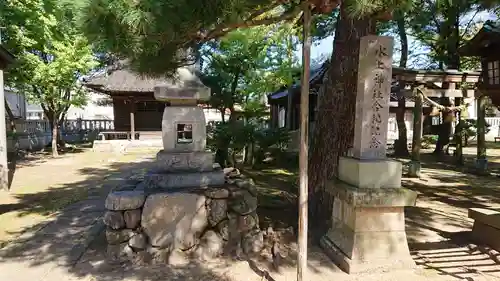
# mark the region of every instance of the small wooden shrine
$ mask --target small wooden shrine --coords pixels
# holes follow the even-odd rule
[[[120,62],[107,70],[105,74],[92,78],[85,82],[86,86],[94,91],[108,95],[112,100],[114,116],[114,127],[116,131],[130,132],[151,131],[161,131],[162,127],[162,119],[164,108],[169,103],[156,100],[154,96],[154,87],[169,85],[172,87],[181,89],[187,87],[203,86],[199,80],[194,81],[195,71],[189,68],[180,69],[176,78],[155,78],[145,77],[135,73],[128,68],[126,62]]]

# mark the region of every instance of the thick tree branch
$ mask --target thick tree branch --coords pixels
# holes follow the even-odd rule
[[[468,30],[469,28],[476,16],[480,11],[481,10],[477,9],[476,10],[474,14],[470,19],[464,29],[462,34],[461,34],[459,38],[461,42],[462,40],[463,42],[464,37],[468,32]]]
[[[256,19],[255,17],[250,17],[242,22],[225,25],[220,26],[212,30],[204,32],[198,32],[197,36],[198,40],[202,41],[206,41],[223,36],[233,30],[240,28],[245,28],[255,26],[264,25],[268,25],[283,21],[291,20],[297,16],[301,11],[301,6],[297,5],[291,10],[286,12],[279,16],[272,17],[260,19]],[[265,12],[258,11],[253,14],[261,15]]]

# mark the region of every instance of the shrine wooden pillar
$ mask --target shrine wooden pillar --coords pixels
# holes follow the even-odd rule
[[[415,103],[413,113],[413,132],[412,143],[411,160],[409,170],[409,177],[420,177],[421,168],[420,155],[421,144],[423,123],[422,121],[423,109],[423,98],[422,94],[418,93],[415,98]]]
[[[129,100],[130,104],[130,139],[134,140],[135,138],[135,120],[136,104],[135,99],[132,97],[131,96]]]
[[[477,100],[477,150],[476,167],[480,173],[486,173],[487,169],[486,144],[485,138],[486,130],[486,102],[487,96],[481,93]]]
[[[288,90],[287,101],[286,114],[285,125],[288,130],[292,130],[293,111],[293,95],[291,90]]]

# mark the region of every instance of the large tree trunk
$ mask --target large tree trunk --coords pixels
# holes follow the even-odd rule
[[[442,26],[441,40],[446,43],[445,64],[448,69],[460,70],[460,58],[458,51],[460,41],[459,28],[459,6],[454,3],[450,3],[447,7],[444,13],[445,19]],[[444,147],[450,142],[450,137],[452,133],[452,122],[445,122],[444,117],[443,118],[443,122],[439,126],[438,139],[434,153],[442,156]],[[448,98],[441,99],[442,105],[449,105],[450,103]],[[443,88],[448,88],[448,84],[443,82]]]
[[[57,147],[58,139],[58,121],[54,114],[51,114],[46,117],[48,117],[51,128],[52,138],[51,142],[52,154],[53,157],[57,157],[58,155],[58,149],[57,151],[58,145]]]
[[[64,149],[64,148],[66,145],[65,141],[62,134],[62,130],[64,126],[64,124],[66,113],[63,113],[59,121],[58,122],[58,134],[57,132],[58,138],[58,146]]]
[[[333,198],[325,190],[327,180],[337,176],[338,157],[344,155],[352,145],[354,133],[354,118],[357,84],[359,46],[360,38],[366,35],[375,33],[375,22],[368,17],[359,19],[349,18],[345,6],[341,6],[335,36],[331,64],[321,86],[318,104],[318,117],[316,121],[311,146],[312,150],[309,169],[312,173],[309,178],[310,210],[314,218],[311,226],[322,230],[329,226]]]
[[[406,122],[405,124],[406,102],[406,98],[402,95],[398,95],[398,108],[396,114],[396,118],[398,130],[398,139],[395,144],[395,155],[404,157],[409,156],[407,133]],[[398,13],[396,16],[397,29],[401,44],[401,56],[400,60],[399,67],[406,68],[407,64],[408,56],[408,40],[406,30],[405,28],[404,13]],[[400,86],[404,89],[404,83]]]

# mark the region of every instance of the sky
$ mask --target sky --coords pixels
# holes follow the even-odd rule
[[[332,51],[333,43],[333,35],[315,43],[314,42],[311,48],[311,60],[312,62],[320,60],[322,61],[330,56]],[[489,19],[495,19],[496,17],[488,12],[481,12],[476,14],[471,13],[462,18],[461,21],[465,26],[469,22],[472,17],[474,17],[474,22],[479,21],[485,21]],[[409,36],[409,45],[412,50],[418,53],[425,53],[429,51],[411,36]],[[423,65],[428,65],[429,63],[424,56],[410,58],[410,63],[409,67],[416,68]],[[300,58],[302,50],[300,45],[295,53],[298,58]],[[399,60],[400,53],[395,50],[394,55],[394,61]],[[398,48],[398,42],[395,42],[395,47]]]

